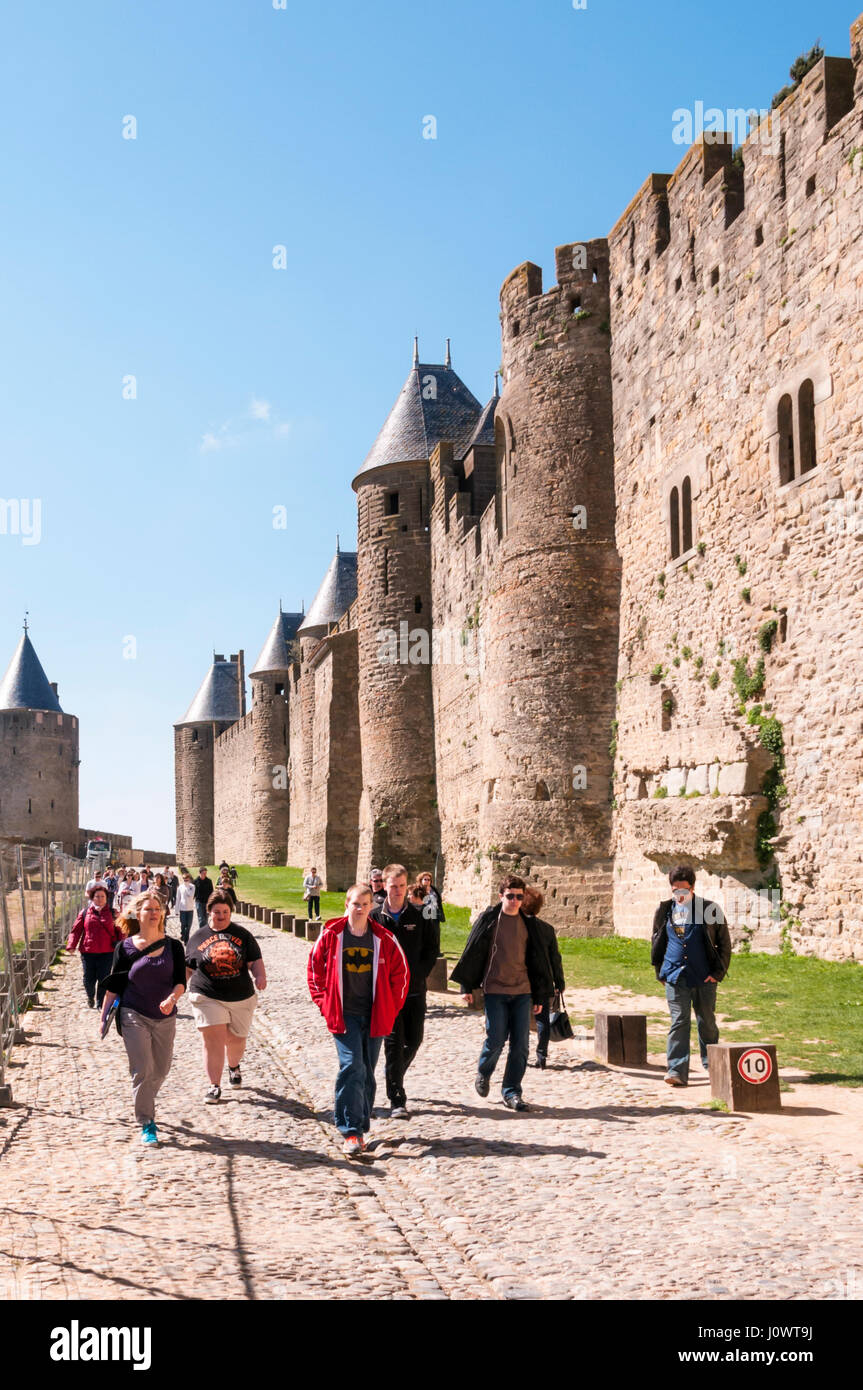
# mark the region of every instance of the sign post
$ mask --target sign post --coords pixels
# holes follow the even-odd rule
[[[707,1046],[712,1097],[724,1100],[730,1111],[757,1113],[775,1112],[781,1109],[778,1068],[775,1044],[716,1044]]]

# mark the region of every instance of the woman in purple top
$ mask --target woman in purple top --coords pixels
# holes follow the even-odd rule
[[[106,1019],[115,999],[121,996],[117,1022],[128,1057],[136,1119],[142,1128],[141,1137],[145,1146],[159,1143],[154,1115],[156,1097],[171,1067],[176,1021],[176,1002],[185,990],[186,966],[182,943],[165,935],[163,904],[158,894],[152,890],[136,897],[117,922],[124,936],[115,949],[111,975],[107,978],[102,1020]]]

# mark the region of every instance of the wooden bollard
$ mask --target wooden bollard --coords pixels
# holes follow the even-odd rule
[[[262,910],[262,921],[267,925],[271,924],[272,916],[272,910],[265,906]]]
[[[708,1045],[707,1049],[712,1097],[724,1101],[730,1111],[745,1112],[775,1112],[781,1110],[781,1101],[776,1046],[769,1044],[719,1044]]]
[[[426,987],[428,991],[447,993],[447,962],[445,956],[439,956],[435,964],[426,979]]]
[[[281,928],[283,932],[287,932],[293,934],[293,930],[294,918],[293,914],[285,913],[281,913]]]
[[[594,1053],[598,1060],[611,1065],[644,1067],[647,1063],[647,1014],[598,1012],[595,1015],[594,1042]]]
[[[273,910],[271,914],[270,925],[276,930],[281,930],[282,915],[281,911]]]
[[[306,939],[309,941],[314,941],[318,939],[323,925],[320,921],[314,921],[306,923]]]
[[[307,919],[298,916],[294,918],[294,935],[302,939],[306,939],[307,927]]]

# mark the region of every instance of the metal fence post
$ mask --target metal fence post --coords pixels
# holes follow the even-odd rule
[[[4,969],[0,981],[0,1106],[12,1104],[11,1086],[5,1082],[5,1060],[8,1052],[19,1033],[19,1016],[16,989],[13,946],[7,908],[5,879],[3,871],[2,854],[0,852],[0,931]]]
[[[24,943],[27,978],[27,991],[28,999],[33,995],[33,977],[31,951],[27,920],[26,900],[24,884],[23,861],[22,847],[18,844],[15,849],[16,867],[21,910],[23,939]]]

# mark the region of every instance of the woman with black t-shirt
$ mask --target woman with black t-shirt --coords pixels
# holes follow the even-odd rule
[[[102,1016],[103,1025],[118,994],[120,1001],[117,1023],[128,1057],[136,1119],[142,1127],[141,1140],[148,1147],[159,1143],[154,1116],[155,1099],[171,1067],[176,1024],[176,1002],[185,991],[185,961],[182,943],[165,935],[163,906],[158,895],[152,891],[137,896],[117,921],[124,938],[115,948],[111,974],[107,977]]]
[[[266,975],[258,941],[244,928],[231,922],[232,903],[226,893],[216,889],[207,901],[208,923],[192,934],[186,948],[187,984],[196,1024],[202,1035],[205,1071],[210,1084],[204,1098],[205,1103],[217,1103],[221,1097],[221,1078],[227,1054],[230,1086],[238,1087],[242,1084],[240,1066],[257,1001],[255,989],[266,989]]]

